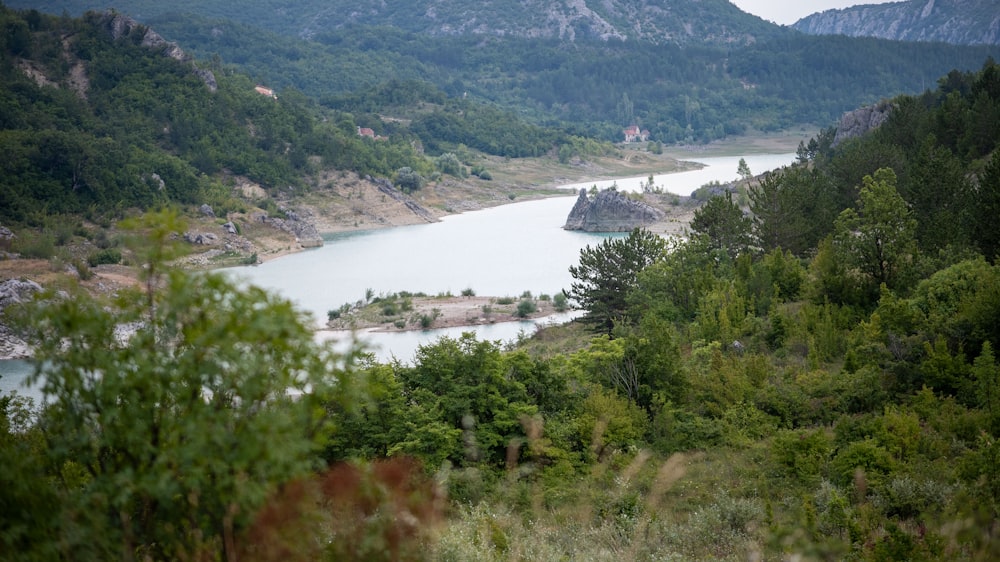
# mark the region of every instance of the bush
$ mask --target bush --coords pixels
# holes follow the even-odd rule
[[[422,329],[427,329],[431,328],[434,322],[440,315],[440,310],[435,308],[431,313],[425,313],[420,315],[419,319],[419,323]]]
[[[31,259],[51,259],[55,254],[55,240],[52,234],[44,232],[39,235],[30,237],[26,236],[22,236],[17,239],[14,246],[15,252],[20,254],[22,258]]]
[[[532,300],[526,298],[520,301],[517,306],[516,315],[521,318],[524,318],[537,311],[537,307],[536,303]]]
[[[560,292],[554,295],[553,300],[553,305],[556,311],[561,312],[565,312],[568,308],[568,299],[564,293]]]
[[[475,291],[471,288],[462,289],[461,296],[468,297],[472,297],[476,295]]]
[[[857,470],[863,471],[868,482],[878,484],[894,471],[894,462],[890,453],[871,439],[860,441],[852,442],[837,453],[831,463],[832,479],[840,485],[847,485],[853,482]]]
[[[402,191],[409,193],[420,189],[423,185],[425,180],[421,175],[409,167],[402,167],[396,171],[395,180],[396,186]]]
[[[772,455],[777,464],[781,466],[792,476],[806,482],[818,478],[826,465],[832,448],[831,440],[822,429],[813,431],[786,431],[781,433],[775,438],[771,448]],[[853,467],[850,472],[853,476]]]
[[[455,177],[464,178],[468,176],[468,173],[464,165],[454,153],[449,152],[442,155],[437,159],[437,168],[443,173],[455,176]]]
[[[116,248],[106,248],[92,253],[87,259],[87,263],[92,267],[104,264],[120,264],[122,261],[122,254],[120,250]]]

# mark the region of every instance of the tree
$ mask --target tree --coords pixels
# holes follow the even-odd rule
[[[731,192],[726,192],[725,196],[714,196],[700,208],[696,210],[691,225],[692,231],[705,235],[710,239],[712,248],[723,250],[733,259],[748,250],[751,240],[752,222],[733,201]]]
[[[124,290],[112,303],[101,302],[81,295],[65,298],[53,293],[22,312],[19,322],[37,343],[35,381],[42,380],[47,403],[37,423],[46,443],[42,453],[49,476],[57,483],[61,510],[52,524],[72,559],[107,559],[136,556],[160,559],[228,557],[236,540],[271,493],[282,483],[312,473],[325,432],[322,404],[351,389],[353,380],[342,357],[315,342],[310,328],[291,303],[256,288],[241,289],[224,275],[167,270],[161,260],[146,265],[144,289]],[[158,226],[146,223],[153,240],[145,255],[157,260],[170,255],[171,221],[168,214]]]
[[[747,181],[753,177],[753,175],[747,163],[744,158],[740,158],[738,164],[738,168],[737,172],[739,176],[743,181]]]
[[[624,238],[609,238],[593,248],[589,245],[581,251],[579,265],[570,267],[569,272],[575,280],[566,295],[588,314],[583,318],[609,334],[616,323],[624,319],[627,309],[626,296],[636,284],[637,274],[663,257],[666,245],[661,237],[646,230],[637,228]]]
[[[530,403],[524,385],[510,377],[497,342],[478,341],[473,333],[467,332],[457,339],[442,337],[435,343],[418,347],[413,366],[397,368],[397,375],[410,399],[428,414],[415,429],[416,433],[407,436],[410,440],[402,450],[432,455],[435,449],[446,451],[451,462],[473,464],[481,461],[498,466],[502,465],[510,440],[523,438],[522,417],[535,415],[538,409]]]
[[[835,221],[835,242],[839,251],[844,253],[846,261],[877,287],[883,283],[891,289],[899,286],[903,271],[912,260],[916,251],[915,241],[916,223],[908,206],[896,190],[897,175],[889,168],[881,168],[872,175],[863,178],[858,210],[845,209]]]
[[[961,162],[945,147],[938,145],[933,135],[928,135],[921,144],[915,157],[911,159],[911,172],[906,182],[900,184],[900,194],[910,205],[917,224],[915,236],[922,249],[927,252],[935,252],[949,246],[964,247],[968,245],[969,235],[969,214],[980,203],[971,198],[971,191]]]
[[[423,186],[424,178],[410,167],[402,167],[396,171],[396,184],[402,192],[410,193],[419,189]]]
[[[979,178],[972,200],[976,203],[971,211],[972,217],[972,235],[973,241],[985,257],[992,260],[1000,257],[1000,230],[995,222],[1000,215],[1000,151],[996,151]]]
[[[820,238],[828,231],[834,214],[830,193],[823,178],[804,168],[785,168],[780,171],[765,173],[759,182],[748,189],[752,218],[754,243],[766,252],[779,248],[790,251],[797,256],[802,256],[815,248]]]

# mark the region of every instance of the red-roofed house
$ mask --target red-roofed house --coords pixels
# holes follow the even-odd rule
[[[261,85],[256,85],[254,89],[257,93],[276,99],[278,98],[272,89],[265,87]]]
[[[648,140],[650,133],[647,129],[640,130],[638,126],[632,125],[623,130],[624,142],[628,143],[633,142],[644,142]]]
[[[376,135],[373,129],[367,128],[363,128],[358,125],[357,130],[359,136],[371,138],[377,141],[386,140],[386,138],[380,135]]]

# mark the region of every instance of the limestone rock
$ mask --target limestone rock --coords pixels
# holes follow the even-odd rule
[[[886,100],[873,105],[860,108],[844,114],[837,127],[837,132],[832,145],[837,146],[843,141],[860,136],[881,126],[888,118],[894,106]]]
[[[202,233],[188,232],[184,234],[184,239],[189,243],[199,245],[214,245],[218,240],[218,236],[212,233]]]
[[[663,212],[642,202],[631,199],[624,194],[610,189],[598,193],[592,200],[585,189],[581,189],[578,199],[570,213],[563,228],[567,230],[580,230],[588,232],[627,232],[639,227],[653,223],[663,218]]]
[[[211,92],[217,91],[217,83],[213,73],[209,70],[197,68],[192,61],[192,57],[183,51],[176,43],[167,41],[155,31],[132,18],[116,12],[109,11],[97,16],[95,23],[105,29],[115,41],[136,34],[141,34],[141,39],[139,43],[143,47],[161,52],[163,55],[181,62],[189,63],[192,68],[192,72],[204,82]]]
[[[790,26],[803,33],[817,35],[844,35],[858,37],[870,37],[906,41],[941,42],[959,45],[1000,45],[1000,11],[995,0],[910,0],[878,4],[860,4],[849,8],[828,10],[808,16]]]
[[[36,294],[42,291],[42,287],[34,281],[17,279],[10,279],[0,282],[0,319],[3,311],[7,306],[28,301]],[[0,359],[17,359],[30,357],[30,349],[26,342],[5,325],[0,324]]]
[[[281,208],[286,218],[270,217],[266,214],[260,215],[260,221],[273,227],[294,235],[301,247],[306,248],[318,247],[323,245],[323,240],[316,227],[309,212],[305,211],[300,212],[287,208]]]

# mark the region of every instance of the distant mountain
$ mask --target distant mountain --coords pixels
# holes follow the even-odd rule
[[[911,1],[872,5],[861,5],[843,9],[829,10],[808,16],[793,24],[792,28],[811,35],[844,35],[856,37],[873,37],[907,41],[940,42],[958,45],[1000,45],[1000,4],[995,0],[909,0]]]
[[[745,45],[788,32],[780,27],[744,12],[726,0],[411,0],[404,2],[386,2],[382,0],[304,0],[286,3],[260,0],[246,0],[236,3],[226,0],[177,0],[167,3],[153,0],[9,0],[8,7],[33,8],[57,15],[65,10],[76,15],[88,10],[118,9],[143,21],[170,12],[193,13],[238,21],[280,33],[306,38],[357,25],[392,26],[406,31],[435,36],[479,35],[516,38],[555,39],[572,42],[586,39],[634,41],[656,44],[686,44],[699,43]]]

